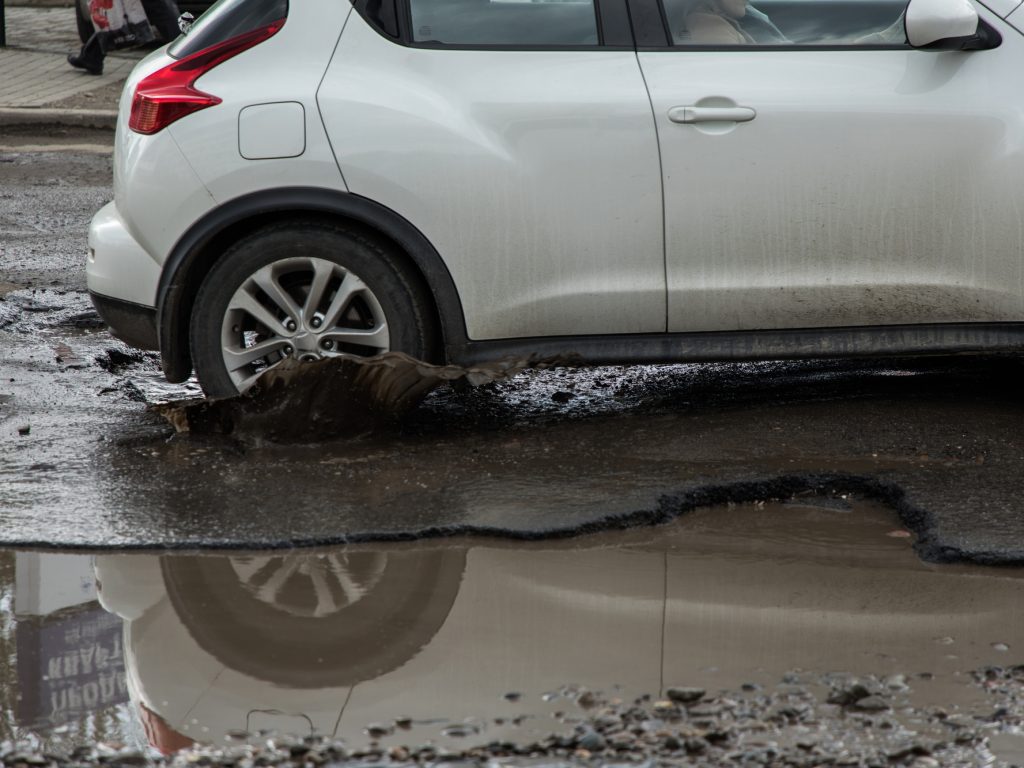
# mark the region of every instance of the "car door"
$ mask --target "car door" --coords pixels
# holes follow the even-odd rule
[[[981,6],[981,17],[1002,32],[1002,44],[993,49],[968,52],[913,50],[906,43],[899,3],[871,0],[767,0],[743,7],[745,18],[712,19],[723,0],[687,4],[664,0],[671,41],[638,52],[652,101],[661,145],[665,188],[669,331],[691,331],[805,328],[1024,320],[1022,288],[1024,116],[1016,85],[1024,60],[1019,34]]]
[[[665,331],[665,295],[660,166],[649,100],[638,65],[624,1],[572,0],[539,3],[511,0],[403,0],[381,12],[388,2],[356,3],[319,92],[319,105],[349,191],[386,205],[417,227],[439,252],[458,290],[469,340],[568,335],[658,332]]]

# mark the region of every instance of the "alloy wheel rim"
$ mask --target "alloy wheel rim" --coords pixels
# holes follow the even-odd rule
[[[369,357],[390,350],[390,331],[379,300],[359,276],[332,261],[313,257],[294,257],[273,262],[259,269],[246,278],[231,297],[223,318],[221,330],[222,359],[232,382],[240,393],[246,391],[263,372],[289,358],[307,362],[347,354]]]
[[[363,552],[354,554],[338,553],[322,554],[290,553],[285,555],[249,556],[235,556],[230,559],[231,566],[243,588],[259,601],[285,614],[302,618],[325,618],[357,603],[366,597],[380,581],[387,566],[387,556],[379,552]]]

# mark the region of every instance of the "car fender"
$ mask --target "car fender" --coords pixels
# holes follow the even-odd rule
[[[413,224],[390,209],[362,196],[331,189],[308,187],[292,187],[260,191],[236,198],[214,209],[194,223],[173,247],[164,265],[157,292],[157,324],[163,371],[169,382],[182,382],[191,374],[192,364],[188,344],[188,326],[193,301],[202,279],[223,249],[256,226],[292,217],[321,216],[351,222],[370,229],[392,241],[404,252],[421,275],[431,292],[440,322],[444,346],[465,344],[466,325],[462,306],[450,272],[437,250]]]

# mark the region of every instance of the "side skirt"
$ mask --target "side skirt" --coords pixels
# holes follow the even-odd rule
[[[471,365],[511,358],[534,361],[556,361],[565,365],[627,364],[782,359],[1019,353],[1024,352],[1024,323],[967,323],[953,324],[685,333],[526,338],[469,342],[447,345],[448,358],[454,364]]]

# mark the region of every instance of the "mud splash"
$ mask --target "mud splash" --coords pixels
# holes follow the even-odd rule
[[[310,363],[287,360],[265,372],[251,389],[237,397],[222,399],[191,399],[151,405],[149,409],[165,417],[178,433],[211,434],[252,437],[281,443],[312,442],[351,436],[393,425],[423,400],[428,393],[440,385],[462,383],[474,387],[510,378],[528,368],[551,366],[555,361],[507,360],[470,367],[432,365],[402,353],[393,352],[368,359],[344,355]]]

